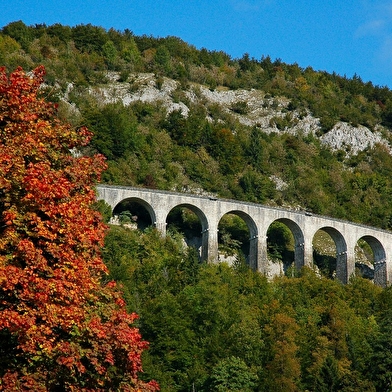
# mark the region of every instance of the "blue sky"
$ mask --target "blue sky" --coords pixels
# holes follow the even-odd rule
[[[0,28],[13,21],[21,20],[28,25],[43,23],[50,25],[56,23],[72,26],[89,23],[108,29],[112,27],[121,31],[128,28],[137,35],[147,34],[156,37],[176,36],[199,48],[205,47],[209,50],[222,50],[236,59],[246,53],[257,59],[269,55],[273,60],[278,58],[287,63],[296,63],[303,68],[310,66],[316,70],[323,70],[351,77],[355,74],[359,75],[364,82],[370,81],[375,85],[392,87],[392,0],[207,0],[70,0],[0,0]]]

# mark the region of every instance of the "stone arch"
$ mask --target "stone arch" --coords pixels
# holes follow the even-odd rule
[[[336,278],[343,283],[347,283],[349,278],[348,273],[348,263],[347,248],[347,244],[345,239],[343,235],[336,229],[332,227],[328,226],[323,226],[325,227],[321,227],[314,233],[313,238],[319,230],[323,231],[329,235],[332,239],[335,245],[336,249]]]
[[[304,248],[305,242],[304,234],[302,230],[297,223],[290,219],[286,218],[279,218],[270,223],[270,227],[274,222],[278,222],[284,224],[291,232],[293,236],[294,240],[294,265],[297,270],[300,270],[305,264],[305,252]]]
[[[134,222],[133,222],[137,227],[142,229],[151,225],[155,225],[156,221],[156,214],[154,210],[151,205],[144,200],[140,198],[134,197],[130,197],[122,200],[113,208],[112,217],[112,223],[116,223],[119,222],[119,218],[118,218],[123,211],[129,211],[133,219],[131,218]]]
[[[188,209],[194,213],[198,218],[201,225],[201,244],[200,257],[203,261],[208,259],[208,243],[209,239],[208,236],[209,226],[207,218],[203,211],[199,208],[194,205],[186,203],[182,203],[174,206],[168,212],[166,218],[166,225],[168,220],[170,213],[174,210],[178,208],[184,208]]]
[[[378,239],[374,237],[369,235],[365,235],[360,238],[357,243],[361,240],[365,241],[371,249],[373,253],[373,280],[375,284],[382,286],[386,286],[387,282],[386,259],[386,252],[383,245]]]
[[[229,210],[220,217],[218,221],[218,226],[222,219],[227,215],[231,214],[237,216],[242,219],[245,223],[249,231],[249,254],[245,256],[247,260],[248,265],[253,269],[257,269],[257,265],[258,259],[257,261],[258,249],[258,229],[256,224],[252,217],[247,213],[243,211],[239,210]]]

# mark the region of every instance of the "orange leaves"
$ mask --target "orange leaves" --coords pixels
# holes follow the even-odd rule
[[[2,329],[7,328],[10,332],[14,332],[18,333],[21,329],[29,329],[30,325],[34,325],[34,318],[29,315],[21,315],[18,311],[10,309],[5,309],[7,310],[2,311],[0,317],[0,324]]]
[[[3,219],[5,223],[5,225],[9,226],[12,225],[13,221],[17,216],[16,212],[15,211],[10,209],[11,210],[5,210],[3,213]]]
[[[5,292],[13,290],[19,282],[20,280],[21,274],[21,270],[17,266],[9,265],[7,268],[3,267],[0,270],[0,286],[1,290]]]
[[[125,303],[113,284],[102,287],[100,281],[107,269],[100,256],[105,230],[100,217],[91,207],[96,198],[93,187],[105,166],[104,157],[72,156],[69,149],[87,144],[92,135],[85,127],[78,131],[54,118],[54,106],[38,98],[38,89],[43,79],[44,69],[40,66],[29,77],[19,68],[8,77],[0,67],[0,204],[1,208],[0,223],[0,344],[13,345],[3,362],[9,365],[0,381],[0,390],[57,390],[59,384],[71,390],[89,391],[126,390],[157,391],[156,383],[145,383],[138,380],[138,373],[141,369],[141,353],[148,345],[142,340],[138,330],[131,325],[137,316],[125,312]]]
[[[62,199],[70,196],[70,192],[74,186],[63,175],[62,171],[52,170],[50,164],[45,162],[41,162],[36,164],[29,164],[26,170],[26,173],[23,182],[24,182],[25,190],[29,193],[24,197],[30,198],[34,198],[40,202],[47,200]]]

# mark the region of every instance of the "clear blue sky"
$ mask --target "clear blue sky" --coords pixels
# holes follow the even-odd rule
[[[313,69],[334,72],[351,77],[355,74],[359,75],[364,82],[371,81],[376,85],[392,87],[392,0],[186,0],[68,0],[0,0],[0,28],[13,21],[21,20],[28,25],[43,23],[50,25],[56,23],[72,26],[89,23],[108,29],[112,27],[121,31],[128,28],[137,35],[150,35],[157,37],[176,36],[199,48],[205,47],[209,50],[222,50],[236,59],[246,53],[259,60],[262,55],[270,55],[273,60],[278,58],[287,63],[295,63],[304,68],[310,65]]]

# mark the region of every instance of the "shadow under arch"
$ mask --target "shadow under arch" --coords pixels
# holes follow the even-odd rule
[[[194,213],[197,217],[200,223],[201,227],[201,233],[200,231],[201,239],[201,243],[200,258],[203,262],[208,259],[208,233],[209,227],[207,218],[203,211],[197,207],[191,204],[186,203],[177,205],[171,209],[168,213],[166,217],[166,224],[168,224],[168,220],[170,215],[174,210],[181,209],[188,209]]]
[[[284,224],[291,232],[293,236],[294,240],[294,263],[295,269],[300,270],[305,264],[305,258],[304,245],[305,241],[303,232],[296,222],[286,218],[280,218],[271,223],[278,222]]]
[[[345,284],[348,283],[349,278],[348,274],[347,255],[347,245],[345,240],[342,234],[336,229],[332,227],[326,226],[321,228],[317,231],[323,231],[329,235],[332,239],[335,244],[336,250],[336,278],[341,282]]]
[[[373,254],[373,258],[372,262],[374,267],[373,278],[374,283],[383,287],[387,285],[386,257],[386,253],[384,247],[380,241],[376,238],[372,236],[367,235],[360,238],[357,243],[362,240],[368,244],[371,249]]]
[[[113,210],[112,217],[113,217],[112,222],[115,223],[121,223],[122,217],[125,217],[124,222],[134,226],[138,229],[142,230],[150,226],[155,225],[156,221],[156,214],[154,210],[149,203],[142,199],[134,197],[124,199],[115,206]]]
[[[230,210],[220,217],[218,224],[218,226],[224,217],[230,215],[234,215],[242,219],[245,223],[248,229],[249,233],[249,246],[248,255],[245,255],[246,261],[250,268],[257,270],[258,241],[258,231],[257,226],[255,222],[251,216],[244,212],[239,210]]]

